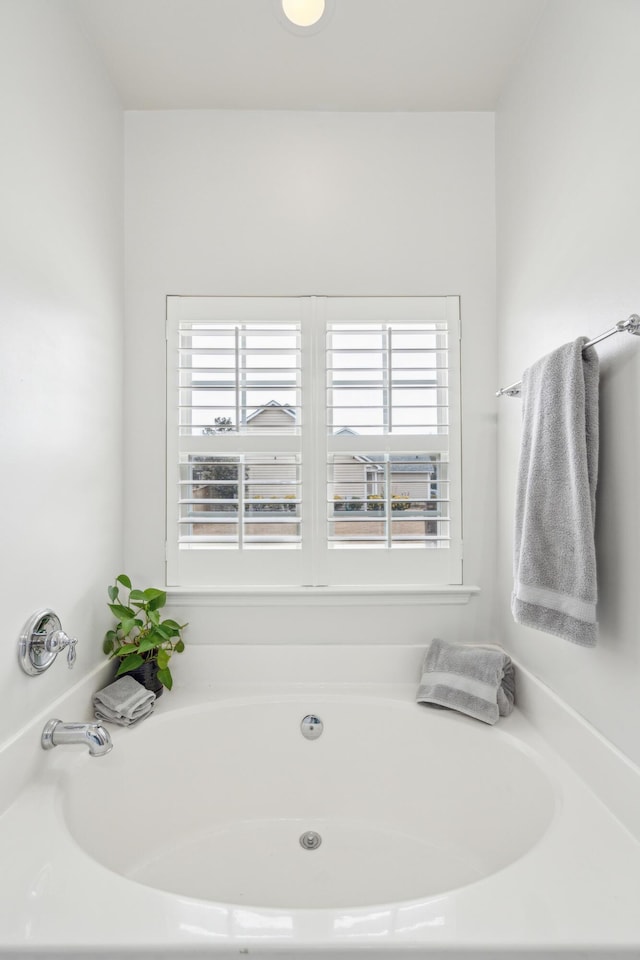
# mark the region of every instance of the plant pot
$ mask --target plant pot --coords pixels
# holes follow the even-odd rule
[[[132,677],[146,688],[154,693],[157,698],[162,695],[164,687],[157,677],[158,667],[157,661],[146,661],[140,666],[126,674]]]

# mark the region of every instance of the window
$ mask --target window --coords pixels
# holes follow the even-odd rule
[[[335,297],[266,298],[168,297],[167,583],[176,586],[461,583],[461,539],[459,393],[459,306],[457,298],[343,298]]]

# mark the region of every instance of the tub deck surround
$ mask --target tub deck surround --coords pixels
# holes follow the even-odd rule
[[[132,728],[111,728],[115,749],[105,758],[91,758],[82,748],[63,748],[43,754],[0,819],[0,862],[12,868],[0,870],[0,957],[64,956],[137,958],[235,957],[263,953],[270,958],[344,960],[360,953],[388,959],[422,955],[433,960],[468,958],[607,958],[640,955],[640,843],[519,710],[492,727],[462,716],[413,703],[423,648],[334,651],[321,668],[322,650],[291,650],[242,647],[242,651],[192,647],[177,671],[175,689],[158,703],[155,716]],[[366,887],[360,904],[339,902],[350,893],[329,882],[326,889],[339,899],[324,906],[270,906],[255,888],[250,902],[217,902],[171,890],[172,869],[161,878],[162,863],[143,862],[151,847],[132,852],[151,871],[137,880],[125,878],[127,849],[145,823],[145,798],[182,796],[175,816],[187,832],[211,806],[245,818],[263,802],[262,813],[296,835],[295,857],[307,864],[323,854],[330,875],[333,820],[358,816],[357,780],[361,778],[367,805],[360,820],[374,820],[394,799],[394,786],[403,805],[398,832],[415,839],[416,821],[409,821],[423,803],[428,827],[430,789],[415,796],[416,778],[432,772],[433,817],[440,821],[444,852],[462,836],[462,850],[470,851],[481,878],[459,875],[431,876],[431,889],[415,893],[421,870],[406,870],[402,852],[387,853],[389,878],[409,879],[409,886],[384,889],[384,902],[370,903]],[[41,731],[40,718],[0,754],[0,778],[11,777],[17,746],[28,752]],[[314,770],[323,776],[317,804],[291,823],[303,797],[296,770],[308,781]],[[626,764],[617,771],[615,755],[607,758],[607,775],[637,791],[638,771]],[[306,713],[317,713],[326,723],[322,737],[309,743],[297,726]],[[523,673],[524,704],[537,716],[547,693]],[[362,741],[368,756],[358,779],[357,764],[348,761],[369,717],[372,739]],[[297,845],[297,836],[308,829],[327,834],[320,849],[308,852]],[[436,784],[436,773],[455,784],[448,820],[444,818],[445,795]],[[220,752],[226,730],[232,747],[246,755],[223,760]],[[603,768],[599,738],[592,754],[595,781]],[[225,764],[239,768],[233,796]],[[582,761],[587,767],[588,729],[579,743]],[[500,843],[481,847],[492,829]],[[62,705],[56,704],[56,715],[75,720]],[[569,721],[560,740],[570,750]],[[268,734],[282,724],[276,746]],[[304,679],[314,669],[320,672],[315,683]],[[193,771],[190,783],[181,780],[188,767]],[[140,776],[131,774],[139,755]],[[475,795],[478,823],[472,823]]]

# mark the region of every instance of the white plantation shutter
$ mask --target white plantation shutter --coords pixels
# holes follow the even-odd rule
[[[308,563],[309,550],[303,545],[302,316],[306,304],[298,298],[214,298],[168,297],[168,408],[167,571],[169,584],[260,584],[293,582]]]
[[[326,569],[329,582],[349,583],[355,569],[362,582],[382,584],[461,583],[460,427],[459,398],[459,298],[406,298],[329,298],[325,301],[326,435]]]
[[[167,582],[172,585],[279,585],[460,583],[459,368],[458,298],[268,298],[168,297],[168,409]]]

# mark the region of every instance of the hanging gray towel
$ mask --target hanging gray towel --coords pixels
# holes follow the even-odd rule
[[[513,664],[509,656],[499,648],[445,642],[435,638],[427,649],[423,665],[421,679],[416,698],[418,702],[453,709],[490,724],[495,724],[501,716],[508,716],[513,710],[515,692],[515,680]]]
[[[522,383],[523,411],[521,452],[516,495],[514,567],[512,614],[517,622],[586,646],[595,645],[597,638],[596,606],[597,590],[594,533],[598,454],[598,357],[593,347],[583,351],[587,338],[579,338],[544,357],[525,371]]]

